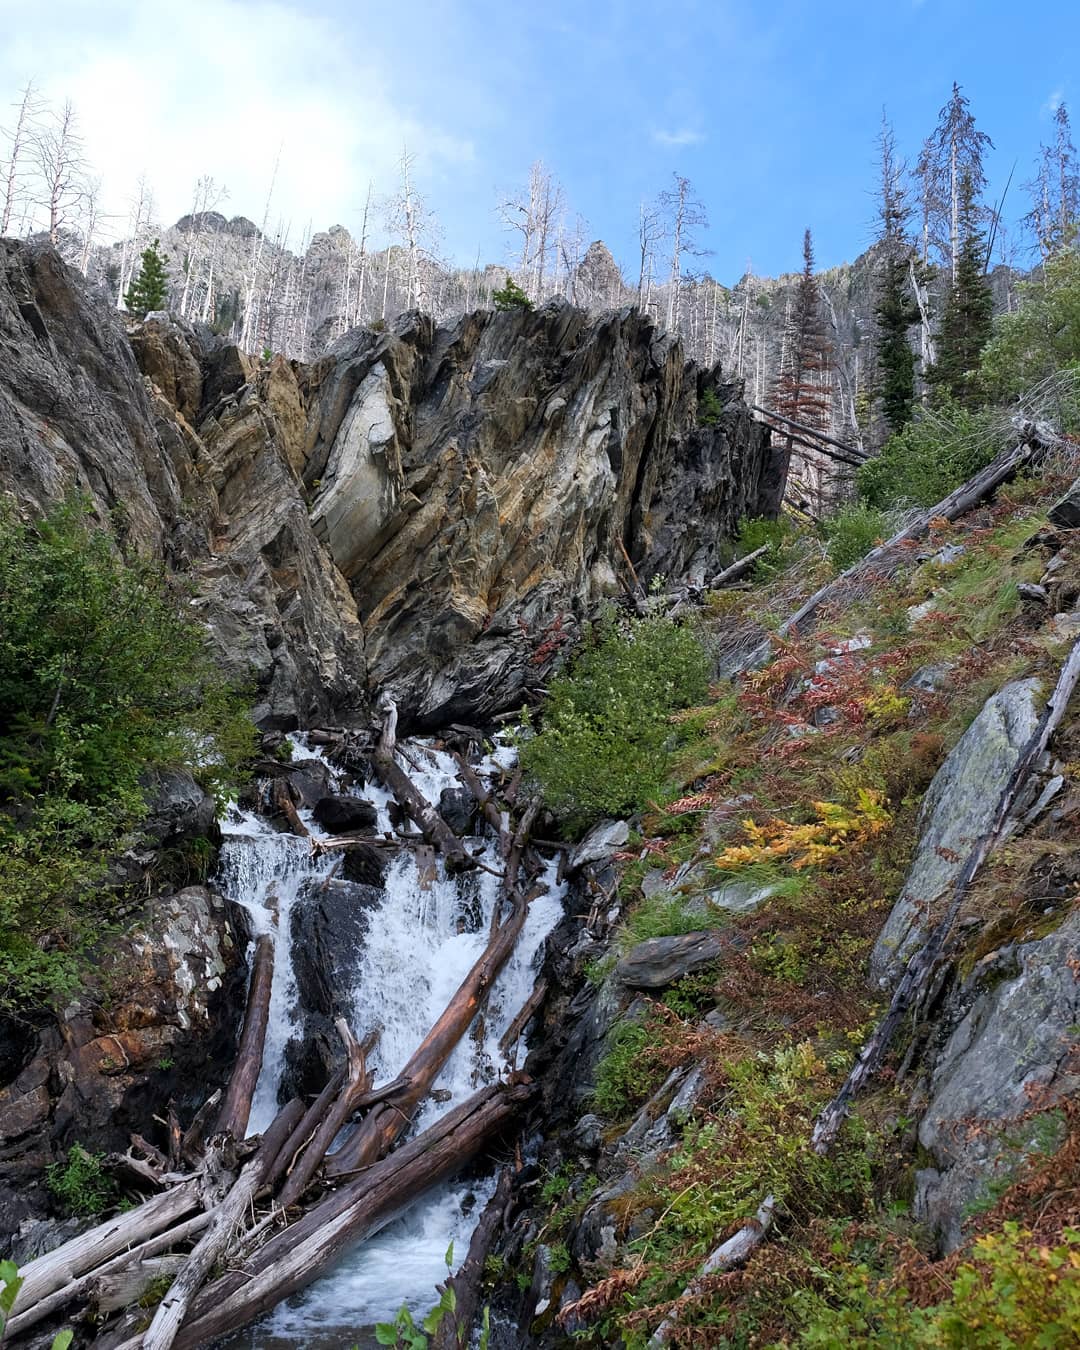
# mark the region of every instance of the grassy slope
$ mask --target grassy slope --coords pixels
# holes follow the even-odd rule
[[[783,1221],[745,1270],[715,1278],[709,1293],[684,1311],[685,1344],[719,1345],[956,1343],[914,1323],[918,1304],[941,1302],[963,1256],[936,1263],[908,1213],[918,1158],[907,1084],[893,1081],[905,1047],[899,1046],[876,1092],[859,1104],[833,1160],[819,1160],[806,1146],[814,1115],[833,1093],[883,1006],[865,981],[866,958],[902,882],[915,842],[918,805],[939,764],[990,694],[1012,679],[1035,674],[1052,681],[1065,650],[1041,615],[1024,612],[1016,583],[1039,580],[1049,554],[1037,537],[1048,507],[1067,479],[1051,475],[1006,489],[994,504],[937,531],[891,575],[866,585],[821,619],[812,637],[782,645],[774,662],[735,691],[717,686],[707,706],[681,714],[682,744],[672,762],[666,802],[644,816],[641,860],[628,866],[622,886],[631,901],[623,943],[714,922],[729,931],[731,950],[714,971],[685,980],[653,1005],[643,1029],[616,1043],[601,1073],[597,1102],[616,1129],[679,1062],[705,1064],[709,1086],[673,1155],[620,1200],[622,1263],[594,1298],[592,1332],[597,1344],[638,1343],[720,1237],[737,1227],[771,1189],[780,1201]],[[1029,908],[1027,880],[1055,853],[1076,845],[1047,836],[1062,825],[1042,828],[998,857],[970,898],[970,912],[980,917],[965,964],[1010,939],[1040,935],[1063,916]],[[1064,1214],[1044,1194],[1063,1166],[1077,1171],[1080,1137],[1072,1131],[1044,1182],[1027,1175],[971,1228],[999,1234],[1010,1215],[1037,1228],[1038,1241],[998,1255],[1008,1278],[1040,1247],[1060,1241]],[[751,618],[775,625],[829,570],[808,552],[797,565],[749,597],[719,596],[709,623],[721,641]],[[778,893],[752,916],[700,918],[708,891],[739,876],[783,881]],[[682,884],[648,901],[636,890],[647,868],[663,867],[669,880],[690,859],[695,864]],[[910,676],[931,665],[947,668],[940,690],[905,687]],[[575,1207],[555,1205],[546,1240],[554,1241]],[[703,1030],[701,1013],[718,1006],[728,1029]],[[954,562],[918,560],[951,544],[963,545]],[[907,609],[933,597],[931,612],[909,629]],[[1062,759],[1080,742],[1076,721],[1060,737]],[[872,645],[837,659],[835,649],[855,635]],[[982,1261],[975,1284],[994,1288],[993,1271]],[[1070,561],[1080,570],[1080,542],[1073,542]]]

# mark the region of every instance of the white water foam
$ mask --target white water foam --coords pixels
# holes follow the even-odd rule
[[[382,902],[372,911],[352,990],[340,991],[358,1038],[379,1026],[380,1040],[370,1059],[377,1083],[396,1077],[484,949],[499,891],[499,879],[481,869],[448,879],[440,861],[433,877],[421,870],[415,853],[405,848],[389,865]],[[471,1185],[451,1182],[423,1198],[402,1218],[348,1254],[333,1272],[277,1309],[237,1342],[254,1350],[281,1350],[285,1347],[337,1347],[372,1343],[365,1334],[376,1321],[391,1320],[402,1303],[420,1313],[436,1302],[435,1284],[445,1276],[444,1254],[453,1240],[459,1263],[494,1182],[488,1178]],[[235,811],[226,827],[220,885],[251,912],[257,932],[268,929],[267,888],[273,882],[279,905],[275,970],[266,1051],[252,1113],[252,1130],[266,1127],[276,1111],[285,1051],[298,1026],[289,916],[306,879],[327,875],[333,857],[313,861],[308,841],[276,833],[253,815]],[[509,1065],[498,1042],[532,992],[545,938],[561,917],[564,889],[556,884],[556,864],[552,861],[539,879],[548,891],[532,901],[515,950],[490,991],[482,1022],[463,1037],[435,1082],[444,1100],[427,1099],[413,1126],[420,1130],[522,1061],[527,1048],[520,1042]],[[459,786],[453,757],[426,742],[404,742],[399,759],[421,792],[436,806],[444,787]],[[513,768],[514,749],[501,745],[478,766],[485,776]],[[477,837],[466,844],[490,869],[502,870],[494,839]],[[380,831],[389,831],[389,794],[371,783],[359,793],[378,806]],[[300,741],[304,757],[323,757]]]

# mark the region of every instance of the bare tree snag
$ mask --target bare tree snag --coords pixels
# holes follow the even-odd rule
[[[122,1270],[131,1264],[153,1257],[186,1240],[205,1229],[211,1221],[211,1214],[202,1212],[135,1247],[123,1251],[35,1303],[24,1312],[9,1320],[5,1329],[8,1336],[15,1337],[72,1303],[88,1295],[97,1280]]]
[[[214,1115],[223,1093],[220,1088],[215,1090],[197,1111],[181,1141],[181,1152],[183,1159],[193,1166],[197,1165],[203,1154],[209,1122]]]
[[[505,1167],[500,1174],[495,1191],[485,1207],[471,1239],[467,1255],[457,1272],[448,1282],[455,1295],[454,1310],[445,1313],[431,1341],[430,1350],[467,1350],[476,1316],[485,1261],[496,1236],[503,1228],[509,1207],[513,1173]]]
[[[443,854],[448,871],[463,871],[471,865],[472,859],[461,842],[436,810],[416,787],[395,760],[397,710],[393,699],[384,693],[379,702],[379,709],[383,716],[382,732],[373,755],[373,764],[380,779],[406,813],[411,817],[423,834],[425,839]]]
[[[310,1143],[306,1147],[293,1171],[288,1176],[279,1196],[281,1208],[287,1208],[299,1200],[343,1125],[356,1109],[356,1100],[369,1089],[371,1080],[366,1067],[366,1054],[375,1042],[372,1036],[363,1045],[356,1040],[344,1018],[338,1017],[334,1023],[345,1046],[348,1066],[344,1087],[316,1128]]]
[[[1062,719],[1080,678],[1080,640],[1076,641],[1064,664],[1053,692],[1030,740],[1023,748],[1003,790],[990,827],[975,844],[957,878],[948,908],[921,948],[913,954],[894,993],[890,1007],[866,1044],[839,1093],[819,1115],[812,1136],[813,1147],[820,1155],[828,1152],[848,1111],[850,1101],[876,1072],[908,1010],[920,1000],[947,940],[970,885],[999,840],[1023,788]]]
[[[198,1350],[251,1321],[320,1276],[347,1247],[380,1230],[426,1190],[458,1171],[508,1124],[533,1091],[529,1085],[486,1087],[356,1180],[334,1192],[304,1216],[247,1257],[243,1270],[228,1274],[207,1287],[193,1305],[191,1317],[174,1342],[178,1350]],[[138,1339],[127,1342],[119,1350],[136,1350]]]
[[[667,1344],[678,1323],[681,1305],[703,1293],[702,1283],[709,1275],[731,1269],[745,1262],[761,1242],[772,1223],[775,1210],[775,1198],[769,1194],[762,1203],[755,1217],[713,1251],[703,1265],[698,1275],[688,1286],[684,1294],[660,1324],[649,1341],[649,1350],[654,1350]]]
[[[242,1139],[246,1132],[253,1096],[261,1069],[268,1021],[274,968],[274,942],[272,934],[261,934],[257,940],[244,1022],[236,1059],[217,1123],[218,1133],[228,1132],[236,1139]]]

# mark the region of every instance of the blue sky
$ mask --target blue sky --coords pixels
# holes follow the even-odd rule
[[[1018,163],[1008,215],[1023,214],[1022,192],[1056,99],[1075,100],[1080,130],[1080,5],[1074,0],[1045,0],[1022,10],[1004,0],[847,0],[644,4],[636,0],[494,4],[487,0],[414,0],[396,5],[320,0],[190,0],[178,7],[121,0],[58,0],[30,12],[23,0],[0,0],[0,105],[31,75],[54,100],[70,95],[78,108],[117,231],[140,169],[148,172],[166,221],[185,210],[196,175],[209,172],[231,189],[226,209],[260,220],[274,161],[281,154],[271,216],[286,218],[297,236],[309,220],[317,230],[337,220],[353,228],[370,178],[378,195],[393,187],[394,161],[404,138],[417,156],[417,180],[443,227],[443,252],[461,261],[501,259],[507,246],[494,207],[540,157],[562,179],[570,205],[628,266],[632,261],[638,202],[666,186],[674,170],[690,177],[711,218],[702,266],[730,283],[750,264],[770,275],[798,266],[803,227],[811,226],[821,267],[852,259],[870,239],[876,135],[884,103],[904,151],[913,158],[957,79],[996,146],[990,160],[992,190],[1001,188],[1014,160]]]

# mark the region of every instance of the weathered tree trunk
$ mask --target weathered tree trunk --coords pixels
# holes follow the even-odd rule
[[[499,837],[501,857],[506,858],[509,854],[512,842],[509,826],[509,813],[498,808],[491,794],[485,787],[479,776],[462,754],[454,753],[453,757],[458,766],[459,775],[477,801],[486,820]]]
[[[423,1192],[460,1169],[509,1123],[533,1090],[527,1085],[485,1088],[389,1157],[367,1170],[361,1178],[331,1194],[295,1224],[288,1227],[247,1258],[244,1270],[229,1274],[206,1288],[195,1303],[191,1318],[175,1339],[176,1350],[198,1350],[254,1319],[320,1276],[349,1246],[384,1227]],[[138,1339],[126,1343],[120,1350],[136,1350]]]
[[[448,871],[462,871],[471,866],[472,860],[463,845],[438,812],[416,787],[395,760],[397,709],[392,699],[384,695],[379,704],[384,719],[382,733],[373,755],[373,764],[380,779],[402,808],[412,818],[427,840],[444,855]]]
[[[527,908],[522,900],[500,928],[399,1076],[401,1085],[393,1094],[373,1108],[353,1133],[326,1161],[327,1176],[338,1177],[370,1165],[382,1157],[410,1123],[416,1108],[427,1094],[432,1084],[479,1009],[487,992],[512,952],[526,916]]]
[[[728,567],[712,578],[708,585],[710,589],[716,589],[732,583],[740,578],[751,569],[756,562],[768,549],[769,545],[764,545],[759,548],[737,560]]]
[[[467,1350],[476,1318],[485,1261],[496,1236],[503,1228],[510,1201],[513,1174],[509,1168],[503,1168],[494,1193],[486,1206],[474,1231],[466,1258],[456,1273],[448,1282],[455,1295],[454,1311],[445,1313],[430,1343],[430,1350]]]
[[[345,1080],[345,1069],[341,1068],[331,1075],[322,1091],[309,1107],[296,1127],[280,1149],[263,1183],[263,1189],[273,1189],[281,1178],[288,1173],[301,1149],[311,1140],[319,1124],[338,1096]]]
[[[271,788],[271,800],[275,810],[283,816],[288,824],[291,832],[298,837],[310,837],[310,832],[301,820],[296,807],[290,794],[288,780],[284,778],[273,778]]]
[[[257,940],[244,1022],[236,1059],[217,1123],[218,1132],[227,1132],[237,1139],[242,1139],[246,1132],[254,1092],[261,1069],[268,1021],[274,968],[274,943],[272,934],[261,934]]]
[[[770,1194],[764,1200],[755,1217],[713,1251],[703,1265],[698,1275],[687,1287],[683,1299],[691,1299],[703,1292],[702,1283],[708,1276],[720,1271],[729,1270],[745,1262],[761,1242],[772,1223],[775,1209],[775,1198]],[[680,1305],[676,1304],[661,1323],[649,1341],[649,1350],[655,1350],[667,1343],[679,1320]]]

